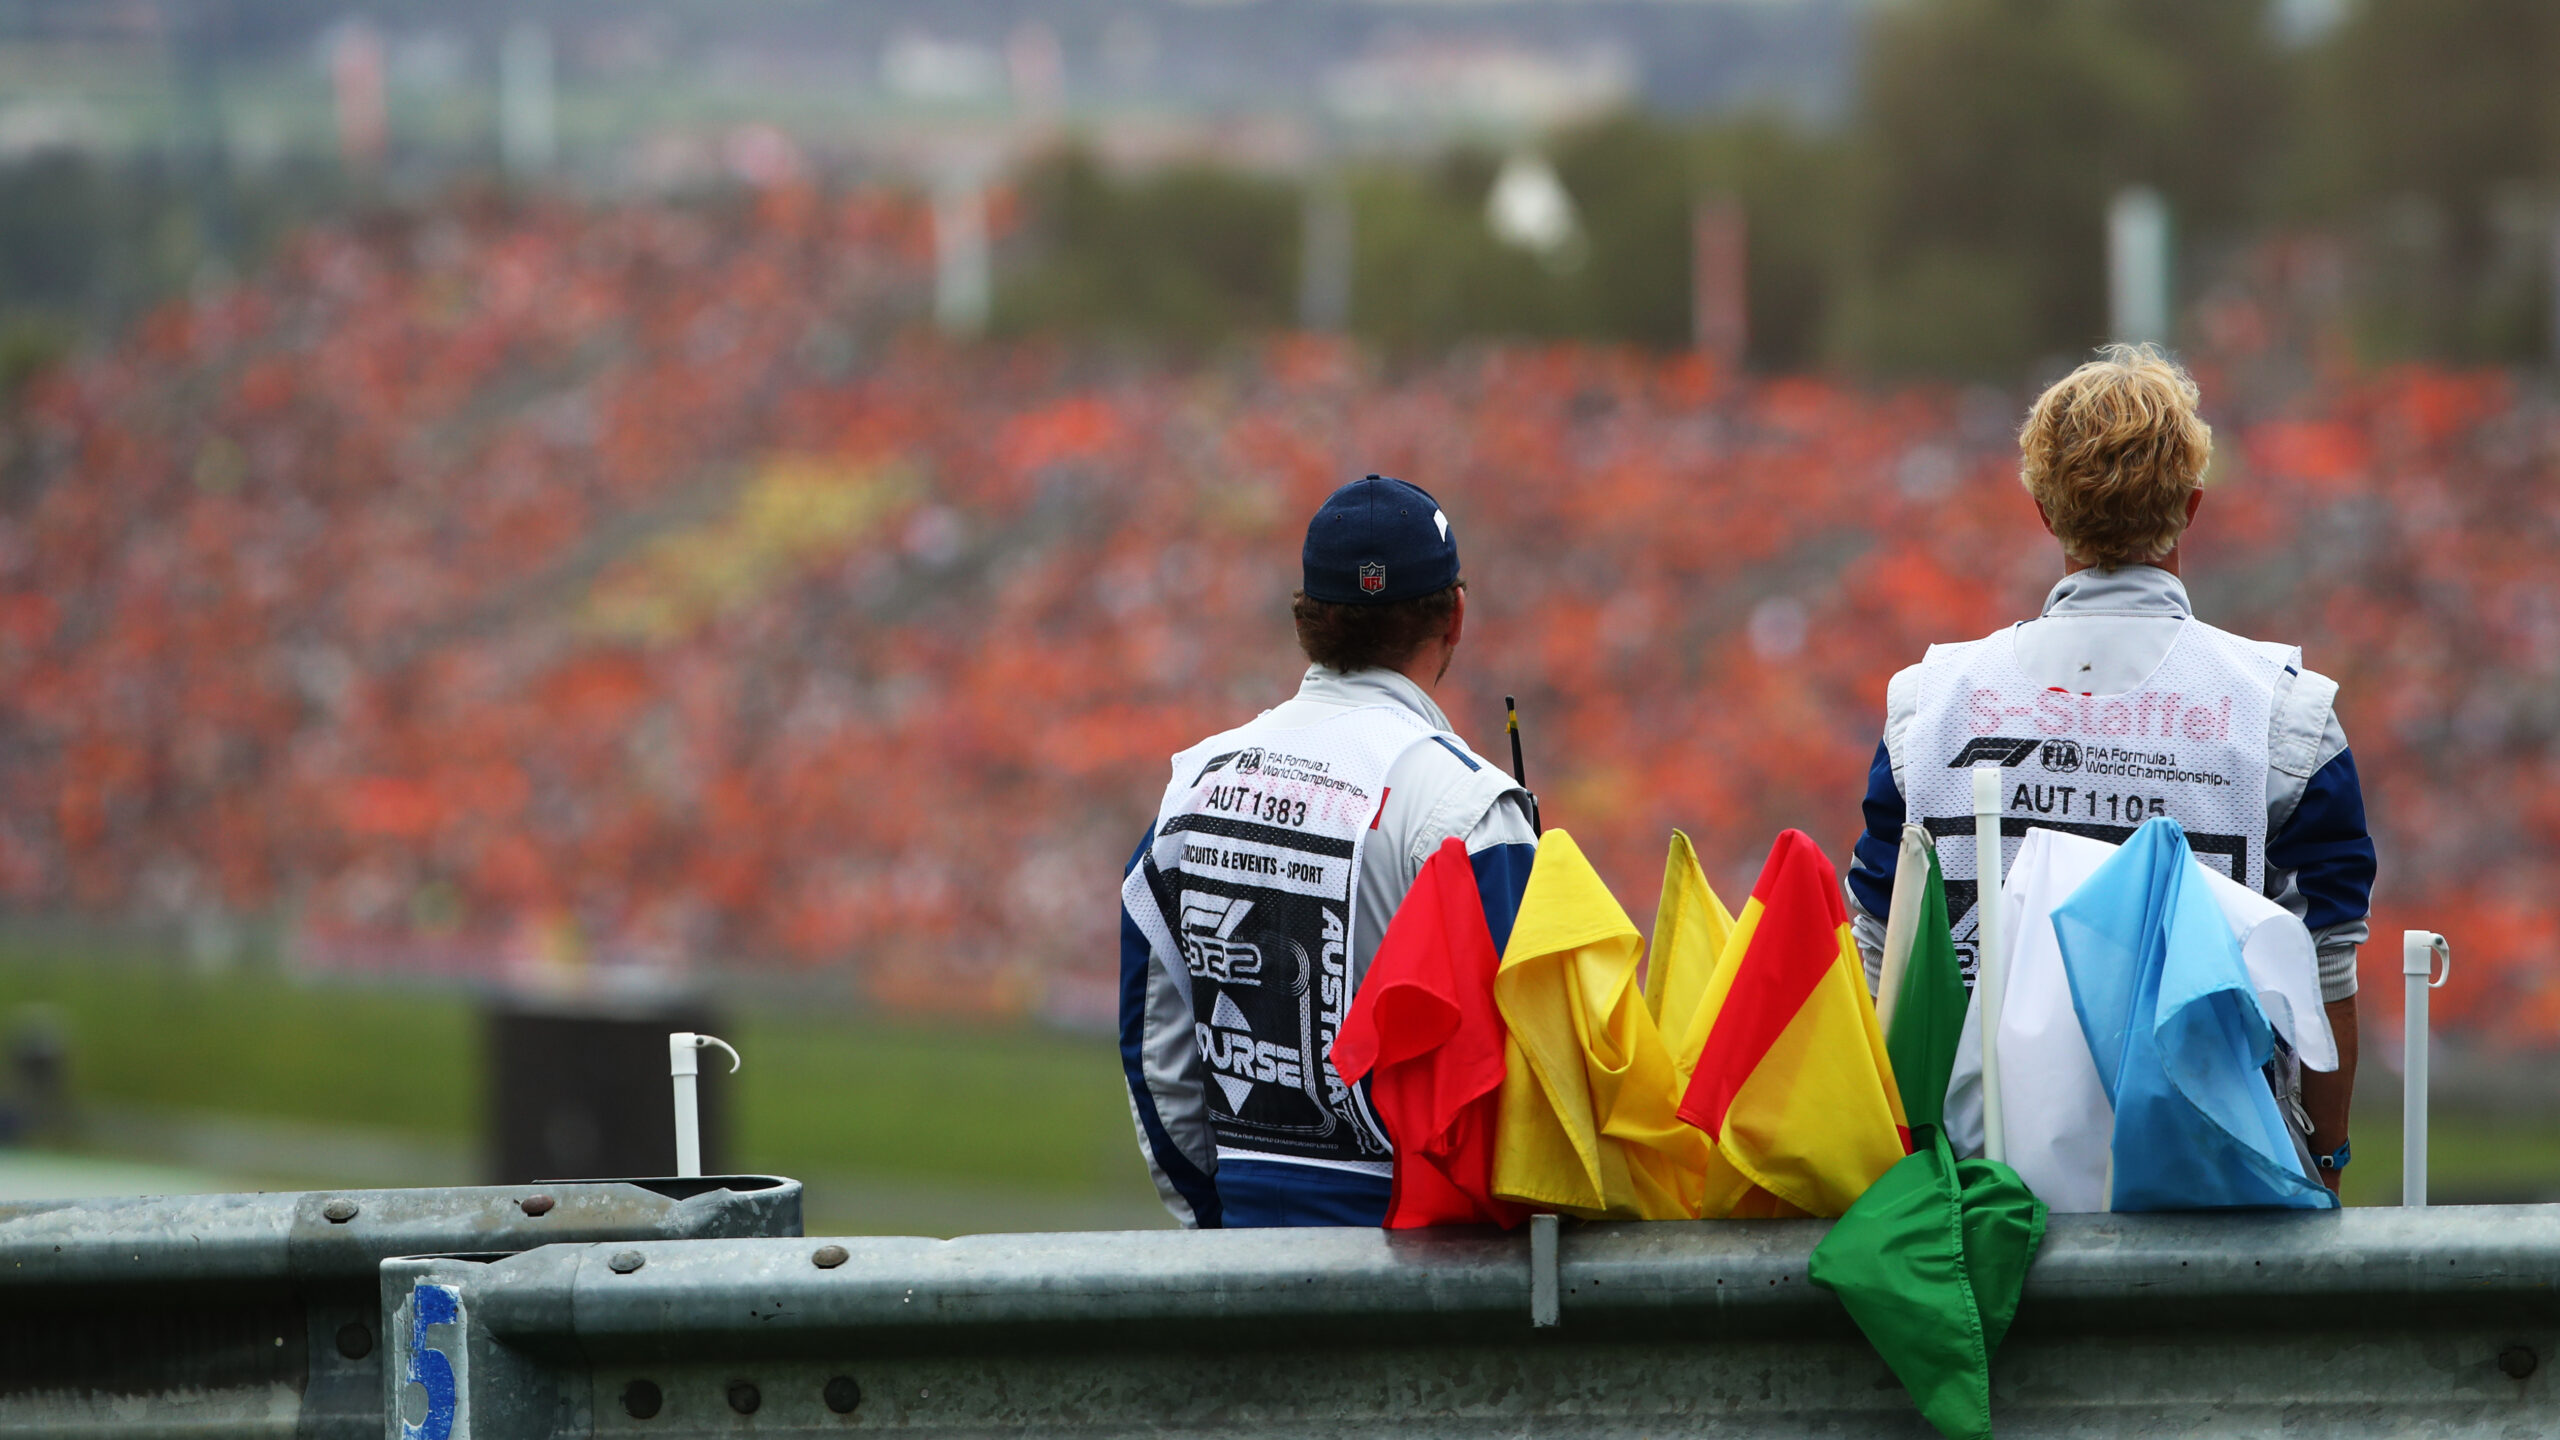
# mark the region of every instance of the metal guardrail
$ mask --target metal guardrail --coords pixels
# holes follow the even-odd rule
[[[368,1440],[383,1433],[384,1350],[379,1341],[379,1267],[387,1257],[434,1252],[508,1253],[561,1241],[650,1241],[796,1235],[801,1229],[801,1185],[775,1176],[562,1183],[523,1186],[129,1198],[0,1204],[0,1435],[130,1435]]]
[[[596,1435],[833,1434],[851,1432],[1391,1436],[1928,1435],[1909,1399],[1805,1265],[1822,1221],[1579,1226],[1561,1234],[1556,1328],[1531,1328],[1532,1264],[1526,1235],[1358,1230],[1194,1232],[554,1246],[505,1259],[429,1258],[387,1261],[381,1283],[395,1365],[385,1371],[386,1440],[505,1440]],[[2056,1216],[1994,1376],[2000,1433],[2010,1435],[2511,1435],[2560,1433],[2560,1402],[2546,1361],[2560,1344],[2560,1205],[2274,1215]]]

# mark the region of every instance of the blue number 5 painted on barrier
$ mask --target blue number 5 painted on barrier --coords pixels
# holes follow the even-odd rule
[[[450,1356],[427,1346],[430,1327],[459,1321],[459,1296],[456,1287],[420,1283],[413,1288],[407,1349],[403,1358],[405,1384],[419,1385],[427,1393],[427,1412],[421,1424],[402,1423],[402,1440],[450,1440],[455,1426],[457,1402],[456,1376]]]

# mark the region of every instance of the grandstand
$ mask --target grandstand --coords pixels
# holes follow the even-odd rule
[[[1776,828],[1799,825],[1845,856],[1888,675],[1933,640],[1971,636],[2033,608],[2056,563],[2013,479],[2016,393],[1722,374],[1696,358],[1599,349],[1482,348],[1400,371],[1327,339],[1279,338],[1176,370],[1045,344],[954,348],[912,336],[931,249],[923,215],[898,197],[787,186],[716,205],[476,203],[313,230],[262,273],[163,310],[124,342],[29,385],[8,417],[0,565],[0,900],[21,913],[282,914],[307,965],[472,976],[844,968],[883,1007],[1087,1019],[1108,1009],[1114,882],[1176,748],[1284,695],[1297,669],[1284,616],[1302,517],[1341,478],[1376,469],[1432,486],[1464,534],[1475,623],[1442,700],[1461,731],[1490,746],[1503,693],[1517,693],[1548,823],[1570,826],[1621,894],[1649,895],[1670,826],[1692,833],[1719,888],[1738,896]],[[2560,413],[2501,374],[2415,369],[2275,389],[2221,384],[2248,356],[2197,355],[2221,444],[2191,570],[2210,619],[2293,641],[2339,681],[2383,859],[2374,932],[2421,924],[2461,936],[2466,978],[2438,1018],[2508,1042],[2560,1040],[2560,994],[2537,963],[2560,933],[2560,636]],[[2368,995],[2387,1007],[2394,954],[2375,947]]]

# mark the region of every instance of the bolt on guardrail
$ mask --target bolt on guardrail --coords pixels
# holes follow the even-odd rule
[[[802,1225],[799,1181],[751,1176],[663,1180],[556,1182],[516,1186],[122,1198],[0,1204],[0,1437],[152,1434],[159,1437],[293,1434],[306,1440],[370,1440],[384,1431],[378,1267],[389,1257],[434,1252],[510,1253],[557,1242],[798,1235]]]

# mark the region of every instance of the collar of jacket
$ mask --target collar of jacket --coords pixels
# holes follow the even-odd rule
[[[1452,729],[1444,713],[1419,684],[1400,672],[1379,667],[1343,673],[1321,665],[1309,665],[1296,698],[1343,706],[1391,704],[1415,713],[1439,731]]]
[[[2101,614],[2192,617],[2192,607],[2180,578],[2156,566],[2140,565],[2112,570],[2086,569],[2066,576],[2050,590],[2041,614],[2048,616]]]

